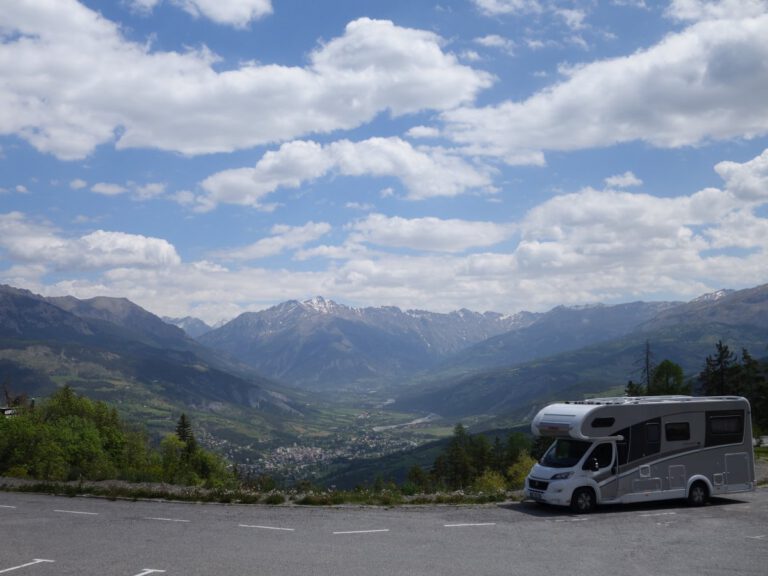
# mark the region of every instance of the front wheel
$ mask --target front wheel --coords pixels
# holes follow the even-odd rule
[[[700,481],[698,481],[693,483],[689,490],[688,499],[688,503],[692,506],[702,506],[708,501],[709,495],[708,489],[705,483]]]
[[[594,510],[596,503],[595,492],[589,488],[579,488],[574,491],[572,497],[570,507],[572,511],[578,514],[586,514]]]

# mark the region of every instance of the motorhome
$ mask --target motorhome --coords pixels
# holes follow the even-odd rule
[[[538,502],[566,506],[578,513],[587,513],[597,505],[685,498],[693,505],[704,505],[711,496],[755,490],[755,478],[750,405],[745,398],[733,396],[709,397],[660,396],[603,398],[555,403],[538,411],[531,424],[533,435],[551,437],[555,440],[539,462],[534,465],[526,480],[525,496]]]

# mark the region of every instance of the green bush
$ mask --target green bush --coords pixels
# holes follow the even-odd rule
[[[510,466],[507,471],[508,485],[511,490],[519,490],[523,488],[525,483],[525,480],[536,460],[525,451],[521,451],[515,463]]]
[[[473,490],[475,493],[479,493],[487,495],[494,495],[503,494],[506,490],[507,482],[503,475],[496,471],[488,469],[474,481]]]

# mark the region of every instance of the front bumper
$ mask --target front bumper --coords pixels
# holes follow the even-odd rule
[[[554,482],[532,478],[527,478],[524,493],[526,498],[535,501],[555,505],[566,506],[570,505],[571,495],[571,491],[566,489],[566,483],[557,481]]]

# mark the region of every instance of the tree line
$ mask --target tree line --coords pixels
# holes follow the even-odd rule
[[[752,410],[753,427],[756,435],[768,432],[768,361],[761,361],[753,357],[746,348],[742,348],[740,356],[732,351],[727,344],[719,340],[715,346],[715,352],[707,356],[700,372],[696,375],[686,379],[682,368],[667,358],[658,364],[653,363],[650,343],[646,342],[641,381],[637,382],[630,380],[625,389],[626,396],[652,396],[673,394],[711,396],[743,396],[749,400]]]
[[[454,427],[453,434],[445,448],[436,458],[432,466],[428,471],[417,465],[413,466],[409,471],[406,484],[421,492],[427,493],[446,490],[464,490],[487,493],[495,493],[521,488],[531,467],[546,447],[541,440],[534,440],[528,435],[518,432],[510,433],[504,441],[496,435],[493,442],[484,434],[471,435],[463,425],[459,423]]]
[[[189,419],[182,413],[174,433],[168,434],[154,447],[145,431],[126,425],[119,416],[115,408],[103,402],[91,400],[74,392],[69,386],[65,386],[46,399],[36,403],[29,401],[23,396],[13,397],[6,391],[6,402],[15,409],[15,416],[0,418],[0,475],[48,480],[93,480],[116,479],[137,482],[160,482],[189,485],[222,486],[232,482],[234,477],[220,457],[201,448],[196,442]]]

